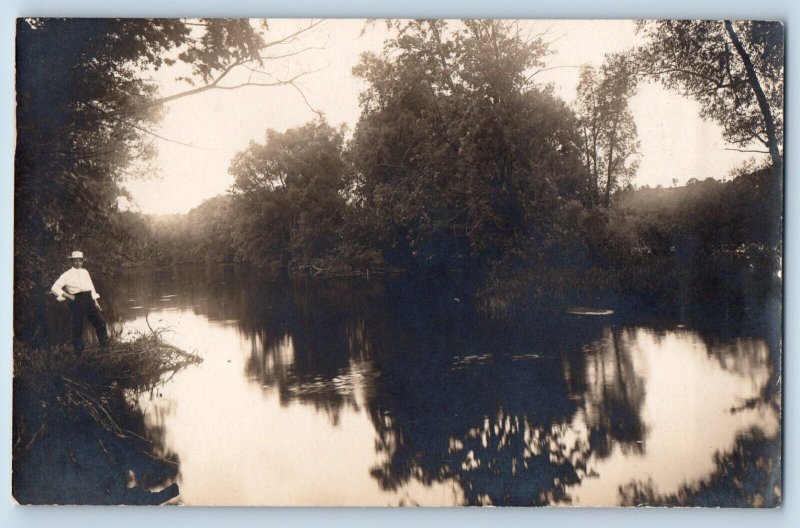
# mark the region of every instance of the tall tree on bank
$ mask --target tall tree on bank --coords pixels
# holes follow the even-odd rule
[[[56,267],[63,266],[63,257],[76,241],[93,256],[102,253],[110,260],[115,249],[114,222],[118,198],[125,194],[120,185],[132,161],[153,155],[153,142],[158,136],[150,127],[157,121],[165,102],[211,89],[234,89],[249,84],[225,85],[230,73],[236,68],[264,64],[263,49],[281,42],[266,43],[260,30],[247,20],[110,19],[18,19],[16,44],[17,142],[15,155],[14,266],[14,297],[15,331],[18,337],[29,338],[36,330],[37,315],[29,313],[38,305]],[[147,72],[176,64],[184,63],[195,86],[179,93],[163,96]]]
[[[784,96],[784,29],[782,23],[765,21],[717,21],[695,20],[669,21],[638,21],[638,30],[647,40],[636,56],[640,74],[657,77],[667,88],[680,90],[700,103],[703,117],[710,118],[722,126],[725,140],[748,151],[754,142],[762,144],[767,150],[774,170],[782,171],[783,114]]]
[[[316,259],[328,256],[335,247],[342,224],[346,203],[345,194],[344,129],[335,129],[321,119],[281,133],[268,129],[264,143],[251,142],[247,149],[237,154],[232,161],[229,171],[235,180],[231,188],[236,215],[240,217],[233,234],[233,241],[237,248],[239,260],[295,266],[309,265]]]
[[[380,56],[366,53],[353,72],[368,83],[361,97],[362,114],[355,131],[351,154],[358,178],[354,186],[354,206],[362,211],[376,246],[381,248],[389,264],[402,266],[461,266],[472,260],[481,263],[499,261],[509,249],[525,246],[545,237],[559,204],[559,195],[570,196],[580,188],[579,152],[573,113],[552,92],[530,84],[531,72],[542,66],[547,49],[541,38],[526,38],[517,24],[498,20],[467,21],[455,28],[438,20],[402,22]]]
[[[583,67],[577,88],[577,105],[585,170],[588,175],[589,193],[594,203],[609,207],[612,192],[621,187],[633,177],[638,167],[638,143],[635,122],[628,106],[628,100],[636,91],[636,77],[631,74],[631,67],[626,57],[621,55],[611,55],[600,68]]]

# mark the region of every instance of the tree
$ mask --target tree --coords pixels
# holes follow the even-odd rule
[[[589,192],[595,204],[602,203],[605,207],[609,206],[612,192],[628,183],[638,168],[638,151],[639,143],[636,137],[636,126],[628,106],[628,100],[636,91],[636,77],[631,75],[631,66],[624,55],[612,55],[607,57],[606,62],[597,70],[587,66],[582,69],[577,89],[577,109],[582,135],[582,145],[584,153],[584,163],[590,187]]]
[[[509,249],[546,233],[560,194],[573,196],[573,180],[580,176],[573,114],[551,92],[531,84],[531,71],[541,66],[547,47],[541,38],[525,39],[516,23],[500,21],[466,21],[455,29],[437,20],[404,22],[396,27],[398,37],[388,41],[382,55],[366,54],[353,72],[368,83],[361,96],[362,114],[355,131],[351,154],[357,178],[354,187],[354,206],[370,218],[373,240],[390,264],[404,266],[459,266],[471,262],[487,263],[501,259]]]
[[[782,23],[763,21],[716,21],[694,20],[670,21],[639,21],[638,30],[648,41],[637,54],[636,61],[640,66],[640,74],[657,77],[666,88],[679,90],[701,103],[701,116],[714,120],[722,126],[725,140],[747,150],[754,141],[766,146],[774,170],[780,172],[782,168],[784,65],[784,32]]]
[[[236,67],[257,68],[270,58],[261,54],[263,49],[286,42],[291,36],[267,44],[260,30],[247,20],[111,19],[19,19],[17,25],[17,146],[15,156],[15,209],[14,294],[15,328],[18,338],[32,337],[38,317],[30,313],[31,307],[40,302],[53,268],[63,263],[63,256],[77,240],[89,254],[99,255],[114,237],[112,216],[117,213],[117,199],[125,193],[120,184],[132,161],[153,155],[153,139],[160,137],[151,127],[158,119],[165,102],[210,89],[236,89],[246,84],[225,86],[221,81]],[[190,80],[202,85],[163,97],[147,72],[180,63],[191,66]]]
[[[258,260],[303,265],[330,254],[336,243],[346,204],[344,193],[345,185],[345,165],[343,159],[343,141],[344,129],[334,129],[322,119],[281,133],[268,129],[264,144],[252,142],[246,150],[237,154],[231,163],[230,172],[235,178],[231,191],[236,199],[235,203],[243,207],[241,229],[237,234],[246,244],[255,239],[271,238],[272,242],[251,247],[247,252]]]

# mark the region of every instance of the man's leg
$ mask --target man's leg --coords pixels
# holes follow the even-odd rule
[[[100,347],[105,349],[108,339],[108,335],[105,321],[100,314],[97,308],[93,303],[87,306],[86,315],[95,330]]]
[[[83,310],[78,299],[68,301],[72,319],[72,344],[75,351],[80,353],[84,350],[83,331]]]

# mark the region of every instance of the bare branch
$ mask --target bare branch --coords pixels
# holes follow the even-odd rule
[[[124,120],[119,121],[130,126],[140,131],[153,136],[158,139],[183,146],[200,150],[213,151],[216,149],[211,148],[198,146],[165,137],[145,128],[129,122]]]
[[[268,43],[264,46],[264,49],[271,47],[288,43],[293,41],[300,35],[309,31],[323,22],[327,19],[321,19],[317,21],[312,20],[308,26],[297,31],[279,40]]]
[[[295,56],[303,53],[310,50],[322,50],[326,49],[321,47],[315,46],[310,46],[294,52],[278,55],[274,55],[260,56],[256,59],[251,59],[251,61],[258,60],[262,61],[267,60],[273,60],[287,58]]]
[[[248,77],[248,81],[249,83],[252,78],[252,74],[257,73],[271,78],[275,76],[270,73],[251,66],[244,64],[243,67],[251,72],[249,76]]]
[[[249,63],[282,58],[294,56],[309,50],[318,48],[308,47],[298,51],[272,56],[267,55],[249,58],[238,58],[229,64],[208,84],[162,97],[130,108],[113,111],[105,111],[95,106],[91,105],[94,109],[102,112],[108,117],[115,119],[119,116],[137,116],[152,108],[163,105],[172,101],[216,89],[225,90],[233,90],[249,86],[271,87],[291,85],[302,76],[319,70],[311,72],[304,72],[290,79],[266,83],[252,82],[252,76],[244,83],[228,86],[221,86],[220,83],[235,69],[240,66],[247,67],[253,73],[260,73],[271,77],[269,73],[249,67]],[[291,42],[322,23],[325,19],[312,21],[306,26],[280,39],[265,45],[263,49]],[[149,130],[124,120],[119,120],[122,122],[160,139],[193,148],[203,148],[173,140],[158,135]],[[294,86],[300,92],[308,107],[319,115],[319,112],[313,109],[302,92],[298,87]],[[194,25],[204,25],[200,22]]]
[[[525,79],[526,83],[536,75],[542,72],[552,70],[566,68],[579,68],[586,67],[593,68],[592,66],[588,66],[566,65],[562,65],[560,66],[555,66],[543,68],[539,69],[535,71]]]
[[[249,86],[260,87],[274,87],[294,84],[297,79],[309,74],[316,73],[322,70],[314,70],[302,72],[287,80],[277,80],[273,82],[246,82],[235,85],[223,86],[217,85],[210,88],[221,90],[234,90]]]
[[[214,149],[194,145],[171,139],[160,135],[146,128],[121,118],[117,116],[113,113],[107,112],[100,108],[89,103],[82,103],[86,106],[120,123],[124,124],[142,132],[146,133],[164,141],[177,144],[191,148],[202,150],[213,151]]]
[[[80,151],[58,150],[51,151],[62,159],[75,160],[88,160],[111,154],[117,149],[111,148],[111,149],[92,151]],[[54,159],[51,163],[55,163]]]
[[[244,61],[239,59],[229,65],[209,84],[196,88],[178,93],[158,99],[144,105],[132,109],[132,113],[138,113],[138,111],[157,106],[162,105],[173,100],[184,97],[204,92],[217,87],[218,83],[224,79],[232,70],[243,63]]]
[[[771,154],[770,153],[769,151],[757,150],[752,150],[733,148],[726,148],[723,150],[730,151],[734,151],[746,153],[747,153]]]
[[[725,83],[721,80],[719,80],[699,72],[681,68],[668,68],[657,71],[651,71],[635,72],[633,75],[644,77],[653,76],[658,76],[669,73],[680,73],[705,80],[713,84],[718,87],[722,87]]]
[[[144,178],[146,173],[144,172],[139,172],[139,173],[123,170],[125,169],[116,169],[119,173],[123,174],[132,178],[139,179],[140,179]]]
[[[314,73],[321,70],[305,72],[287,81],[277,81],[274,83],[255,83],[250,81],[232,86],[220,86],[219,83],[233,70],[239,66],[243,66],[247,68],[251,71],[271,76],[269,73],[247,66],[247,63],[269,59],[288,57],[313,49],[319,49],[317,48],[309,47],[297,52],[290,53],[280,56],[261,56],[249,59],[238,59],[229,65],[210,83],[206,85],[170,95],[133,108],[125,112],[124,114],[134,115],[150,108],[162,105],[181,98],[205,92],[214,89],[232,90],[248,86],[260,86],[265,87],[280,86],[289,84],[301,76],[310,73]],[[323,22],[319,21],[289,36],[290,37],[298,35]],[[268,44],[268,46],[280,43],[285,42],[285,38],[274,43]],[[123,112],[117,112],[117,115],[122,115]]]
[[[310,103],[307,98],[305,94],[295,82],[289,83],[300,95],[308,109],[315,113],[318,117],[323,118],[324,114],[320,111],[314,108]]]
[[[740,85],[746,83],[743,81],[736,81],[738,82],[722,83],[718,84],[712,87],[708,88],[701,89],[694,92],[683,92],[680,94],[686,97],[691,97],[707,93],[709,93],[728,88],[735,88]]]

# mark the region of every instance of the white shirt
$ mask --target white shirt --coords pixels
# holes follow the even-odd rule
[[[57,297],[58,302],[65,300],[64,292],[74,295],[78,293],[87,291],[91,292],[93,299],[97,299],[101,296],[96,292],[88,271],[82,268],[71,268],[63,273],[53,285],[51,290]]]

